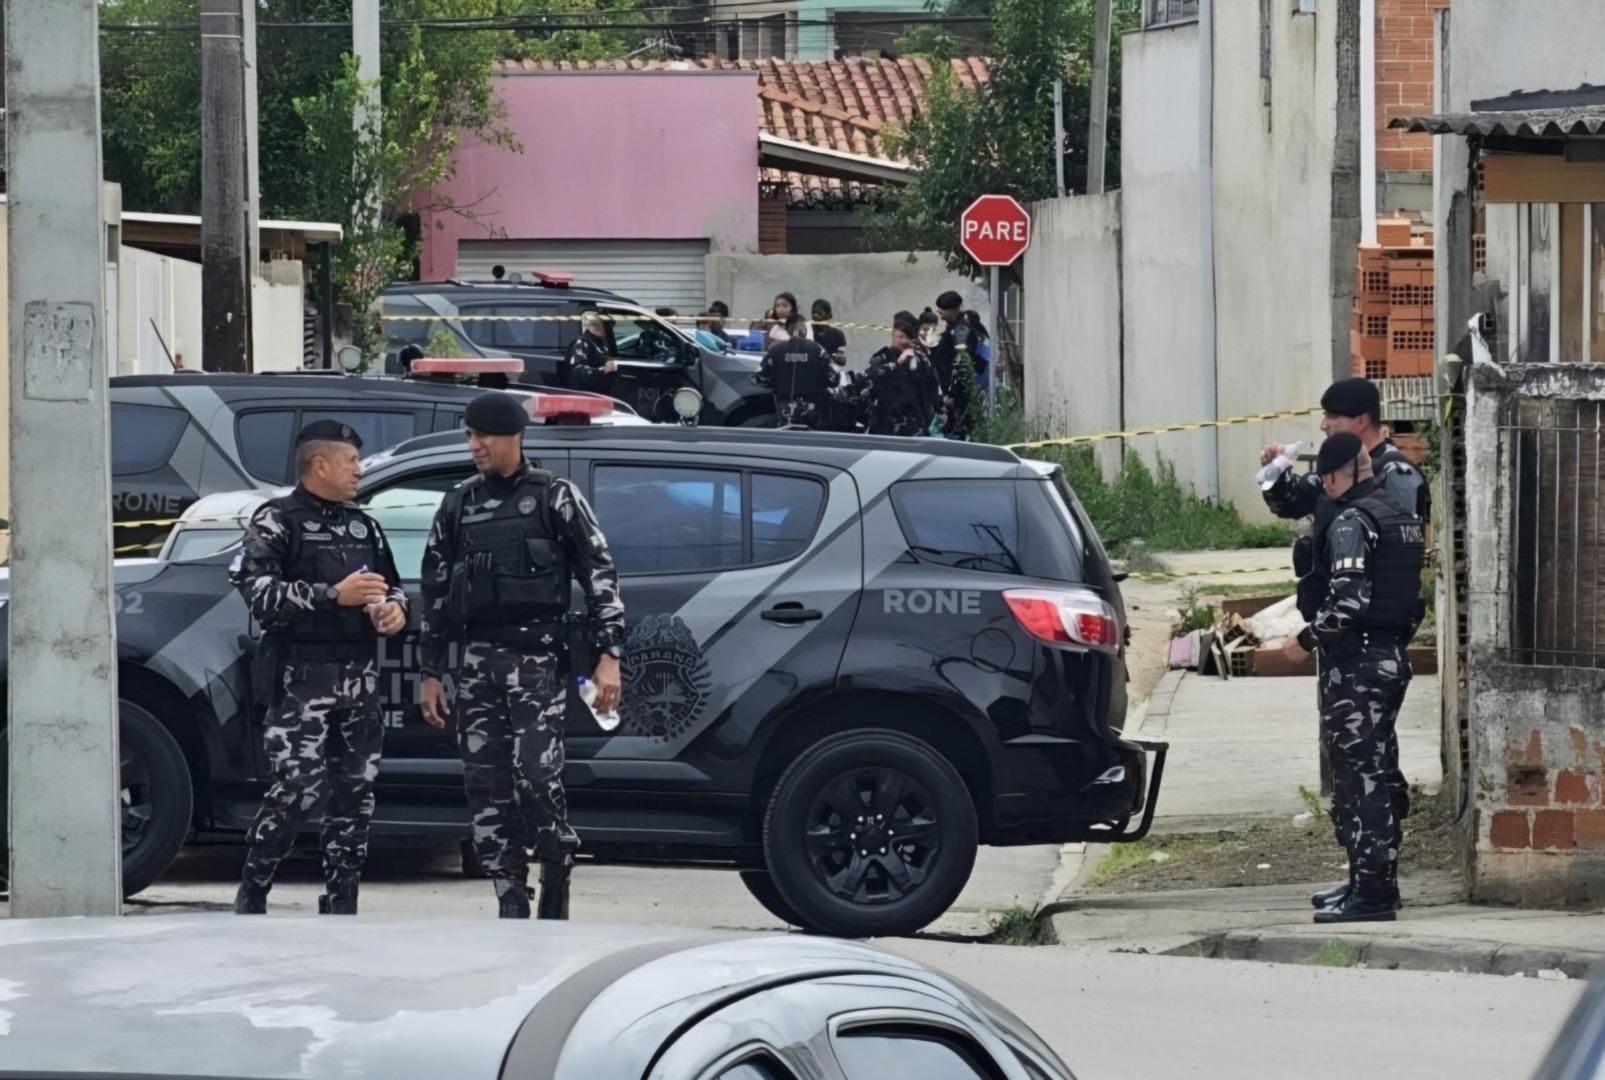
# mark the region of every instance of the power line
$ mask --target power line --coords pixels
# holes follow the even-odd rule
[[[389,21],[385,28],[415,27],[434,30],[491,32],[496,30],[557,32],[595,30],[706,30],[740,26],[752,20],[671,20],[659,22],[582,22],[556,23],[532,20],[526,16],[460,20],[419,19]],[[990,16],[922,16],[914,19],[892,16],[884,18],[854,18],[848,25],[855,27],[990,23]],[[199,33],[200,23],[102,23],[99,27],[105,31],[140,33],[173,32]],[[257,24],[258,30],[300,29],[350,31],[350,21],[321,22],[263,22]],[[839,27],[844,24],[832,19],[803,19],[786,17],[787,27]]]

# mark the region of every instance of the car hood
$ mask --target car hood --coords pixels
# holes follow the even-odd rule
[[[119,558],[114,561],[113,572],[114,587],[136,584],[140,584],[153,578],[166,567],[165,561],[155,558],[139,557],[137,558]],[[11,566],[0,567],[0,598],[9,599]]]

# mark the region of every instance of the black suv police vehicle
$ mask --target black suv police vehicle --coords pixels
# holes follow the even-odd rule
[[[528,457],[578,484],[593,505],[617,561],[629,623],[621,727],[607,733],[571,693],[566,782],[584,853],[598,858],[731,865],[765,907],[792,924],[841,935],[908,933],[950,907],[969,877],[978,846],[1137,838],[1151,823],[1164,752],[1121,736],[1126,705],[1123,601],[1104,549],[1060,470],[987,445],[789,431],[703,430],[656,426],[531,428]],[[256,629],[224,576],[238,532],[261,496],[237,496],[232,536],[192,545],[181,523],[158,559],[120,560],[116,567],[125,798],[125,887],[134,892],[156,879],[189,833],[245,829],[268,777],[259,710],[246,704]],[[452,738],[425,725],[418,712],[415,637],[383,642],[381,682],[387,728],[374,829],[420,836],[467,836],[460,763]],[[425,538],[440,498],[472,470],[461,436],[442,432],[367,459],[359,501],[385,527],[407,586],[416,589]],[[574,670],[589,671],[594,658],[574,656]]]
[[[293,483],[294,438],[302,425],[330,418],[351,426],[362,439],[365,452],[373,453],[419,435],[460,429],[466,404],[482,391],[480,387],[441,380],[358,377],[329,372],[239,374],[183,372],[152,376],[120,376],[110,379],[112,505],[119,549],[127,551],[160,541],[169,526],[146,523],[171,521],[203,495],[252,488],[271,489]],[[605,423],[641,422],[628,407],[620,405]]]
[[[556,388],[567,388],[567,349],[581,334],[581,315],[594,310],[606,317],[611,346],[619,358],[614,395],[644,417],[659,422],[673,422],[672,396],[683,387],[695,388],[703,397],[702,424],[730,426],[774,426],[776,409],[771,390],[755,381],[759,357],[703,347],[690,330],[676,326],[616,293],[573,286],[565,275],[537,274],[496,282],[453,280],[441,283],[403,283],[386,288],[382,299],[388,343],[387,370],[399,371],[399,351],[409,343],[429,354],[444,333],[462,355],[481,357],[517,356],[525,361],[526,382]]]

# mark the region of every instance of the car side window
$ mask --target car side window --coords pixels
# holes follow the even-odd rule
[[[816,480],[797,476],[761,473],[753,473],[751,482],[753,562],[760,563],[784,561],[800,555],[812,540],[825,499],[825,487]]]
[[[631,317],[622,313],[608,323],[618,355],[621,359],[643,362],[664,363],[678,362],[680,358],[680,339],[664,324],[654,319],[643,317]]]
[[[236,436],[242,462],[247,472],[256,478],[276,484],[288,483],[292,466],[291,455],[296,412],[292,409],[270,409],[242,413],[237,420]]]
[[[497,347],[506,349],[541,350],[562,350],[580,335],[580,326],[576,313],[570,305],[511,305],[506,304],[495,307],[495,314],[506,316],[541,316],[537,319],[523,319],[495,322]]]
[[[1016,496],[1013,485],[996,481],[905,481],[893,486],[893,502],[906,539],[915,555],[922,561],[964,569],[1022,574]]]
[[[838,1061],[847,1080],[923,1080],[933,1077],[955,1080],[974,1078],[981,1080],[1002,1080],[1004,1074],[996,1063],[972,1040],[950,1031],[922,1025],[900,1025],[843,1030],[834,1038],[834,1047]]]
[[[593,505],[620,574],[680,573],[731,568],[746,562],[741,471],[630,465],[601,465],[595,471]]]
[[[333,410],[318,410],[306,409],[301,412],[300,427],[321,420],[333,420],[350,426],[362,440],[361,454],[368,455],[387,449],[420,433],[416,416],[411,411],[393,412],[351,409]]]
[[[110,408],[111,432],[111,462],[113,475],[129,475],[153,471],[167,464],[188,423],[188,414],[181,409],[120,403],[113,403]]]

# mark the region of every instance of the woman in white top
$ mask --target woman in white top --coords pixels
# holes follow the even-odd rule
[[[772,313],[775,321],[768,334],[767,344],[771,345],[798,337],[812,340],[811,326],[798,307],[796,297],[787,291],[775,296],[772,308]]]

